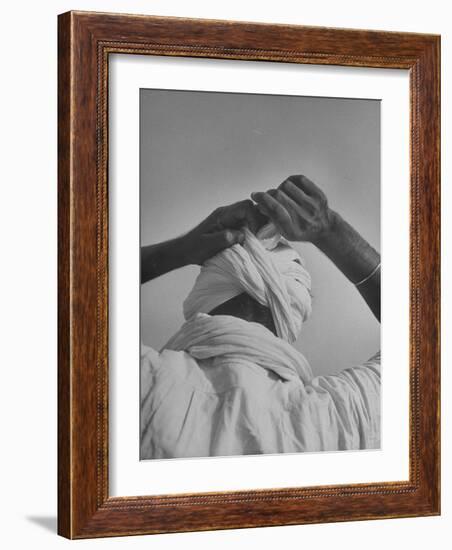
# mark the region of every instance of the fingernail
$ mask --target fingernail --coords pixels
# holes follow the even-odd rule
[[[256,199],[257,195],[257,194],[256,192],[252,192],[251,194],[251,198]]]

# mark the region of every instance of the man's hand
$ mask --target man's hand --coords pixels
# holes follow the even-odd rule
[[[314,244],[324,237],[332,228],[334,218],[333,213],[330,209],[325,194],[311,181],[303,175],[291,175],[276,189],[271,189],[266,192],[255,192],[252,196],[262,213],[271,219],[283,236],[289,240],[296,241],[308,241]]]
[[[158,244],[141,247],[141,279],[142,283],[146,282],[180,267],[192,264],[202,265],[205,261],[224,249],[243,241],[244,236],[242,230],[245,225],[254,233],[269,220],[259,211],[250,199],[217,209],[195,228],[183,236]]]
[[[254,234],[267,220],[253,203],[248,199],[223,207],[218,208],[195,228],[181,238],[181,243],[186,263],[202,265],[208,259],[224,249],[238,243],[242,243],[244,238],[242,227],[247,226]]]
[[[262,213],[270,218],[283,236],[292,241],[307,241],[312,243],[328,257],[351,282],[358,285],[358,290],[379,321],[380,317],[380,256],[358,232],[337,213],[329,208],[326,196],[314,183],[304,176],[297,175],[288,177],[277,189],[271,189],[265,193],[261,192],[253,193],[252,196]]]

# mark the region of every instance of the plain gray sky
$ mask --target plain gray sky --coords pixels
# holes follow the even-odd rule
[[[324,190],[331,205],[378,250],[380,245],[380,102],[373,100],[324,98],[159,90],[141,90],[140,138],[141,202],[141,245],[153,244],[180,235],[196,225],[217,207],[248,198],[251,192],[276,187],[290,174],[304,174]],[[310,243],[295,243],[296,247],[305,259],[312,278],[313,314],[305,324],[296,346],[309,359],[315,374],[334,373],[346,367],[363,362],[380,348],[379,325],[352,284]],[[141,336],[144,343],[159,350],[183,323],[182,304],[193,284],[199,269],[191,266],[172,272],[141,287]]]

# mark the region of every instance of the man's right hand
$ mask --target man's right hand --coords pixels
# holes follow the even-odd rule
[[[196,227],[184,235],[180,237],[154,245],[146,246],[141,248],[141,282],[144,283],[168,272],[186,265],[194,264],[201,265],[207,260],[221,251],[237,243],[243,242],[244,236],[242,229],[245,225],[255,234],[268,220],[249,199],[223,207],[218,208]]]
[[[242,230],[244,226],[248,227],[253,233],[257,232],[268,220],[249,199],[223,207],[218,208],[196,227],[188,233],[180,238],[187,264],[201,265],[208,259],[221,251],[237,243],[242,243],[244,236]]]

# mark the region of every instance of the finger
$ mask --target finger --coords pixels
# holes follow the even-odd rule
[[[319,187],[310,180],[310,179],[303,175],[293,175],[286,179],[291,181],[300,189],[306,194],[311,197],[323,196],[323,193]]]
[[[264,225],[270,221],[270,213],[267,207],[262,203],[256,203],[255,206],[256,209],[259,213],[264,223],[262,224]]]
[[[307,212],[313,213],[311,212],[315,209],[315,204],[312,198],[308,195],[300,188],[296,185],[289,179],[287,179],[278,187],[282,192],[303,209]]]
[[[257,206],[253,205],[253,209],[250,217],[248,225],[251,231],[255,234],[265,225],[268,223],[268,215],[260,209]]]
[[[279,190],[269,190],[267,193],[269,194],[283,206],[288,212],[291,218],[291,230],[296,226],[301,228],[304,224],[308,223],[310,216],[309,211],[303,206],[298,204],[285,194],[282,190],[278,189]]]
[[[267,191],[268,194],[282,205],[287,211],[291,216],[292,220],[299,216],[300,206],[287,195],[280,189],[272,189]]]
[[[289,232],[292,224],[290,215],[286,208],[276,200],[268,193],[257,192],[252,194],[253,199],[267,212],[269,217],[281,232],[285,233]]]
[[[265,224],[266,220],[258,210],[250,199],[247,199],[230,205],[219,210],[216,222],[216,228],[221,229],[226,228],[237,229],[245,225],[254,233]]]
[[[261,204],[256,204],[256,208],[265,219],[265,221],[264,226],[266,222],[267,224],[269,220],[269,213],[267,209]]]
[[[235,244],[243,244],[245,238],[243,232],[236,230],[231,230],[227,230],[221,231],[204,236],[204,241],[206,249],[206,252],[210,257],[221,251],[234,245]]]
[[[246,225],[255,235],[261,227],[267,222],[267,218],[263,215],[250,199],[241,202],[241,207],[238,211],[239,217],[239,226]]]

